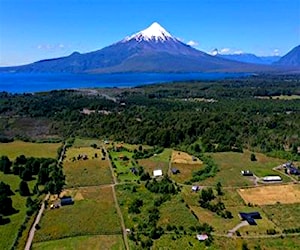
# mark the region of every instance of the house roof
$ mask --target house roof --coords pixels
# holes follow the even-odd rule
[[[153,172],[153,176],[156,177],[164,175],[163,174],[161,169],[157,169],[159,170],[154,170]]]
[[[281,181],[282,180],[280,176],[265,176],[264,178],[263,176],[263,181]]]
[[[206,234],[200,234],[196,235],[196,236],[199,241],[203,241],[207,239],[208,239],[208,235]]]
[[[69,205],[74,203],[73,199],[70,197],[64,197],[63,199],[62,197],[60,201],[61,205]]]
[[[254,220],[256,219],[260,219],[262,218],[259,212],[253,212],[247,213],[241,212],[239,213],[241,218],[243,219],[241,220],[246,220],[249,224],[250,225],[257,225],[256,221]]]
[[[177,168],[173,168],[171,169],[172,173],[177,173],[178,171],[178,169]]]

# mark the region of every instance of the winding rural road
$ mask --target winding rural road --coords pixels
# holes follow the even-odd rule
[[[37,216],[30,230],[27,240],[25,248],[25,250],[30,250],[31,248],[32,243],[36,229],[36,224],[37,226],[41,218],[45,208],[45,201],[49,199],[50,195],[49,192],[44,199],[42,203],[41,207]]]

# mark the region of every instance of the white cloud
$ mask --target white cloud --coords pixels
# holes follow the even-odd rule
[[[200,45],[199,44],[198,42],[191,40],[188,42],[187,43],[187,44],[193,47],[196,46]]]
[[[274,49],[273,52],[274,57],[275,56],[279,56],[280,51],[278,50],[280,49]]]
[[[229,48],[222,48],[219,52],[222,54],[227,54],[232,50]]]
[[[42,50],[50,51],[53,50],[64,49],[67,47],[64,44],[60,43],[58,44],[40,44],[36,46],[37,49]]]
[[[241,50],[237,50],[232,53],[234,54],[241,54],[245,53]]]

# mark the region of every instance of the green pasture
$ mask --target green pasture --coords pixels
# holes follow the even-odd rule
[[[112,159],[112,163],[116,166],[114,170],[117,177],[120,182],[124,182],[135,181],[139,179],[139,176],[136,175],[131,172],[130,168],[134,167],[138,167],[137,166],[132,158],[133,153],[132,152],[124,151],[117,152],[113,151],[109,151]],[[122,159],[126,156],[129,160]]]
[[[41,228],[36,233],[34,240],[36,242],[63,239],[61,238],[79,236],[108,234],[108,235],[121,233],[121,228],[119,218],[115,206],[112,191],[112,187],[88,187],[79,189],[83,199],[76,200],[73,205],[64,206],[58,209],[51,210],[47,209],[39,225]]]
[[[106,249],[115,250],[122,250],[125,248],[123,242],[122,235],[93,235],[91,236],[85,236],[69,237],[57,240],[53,240],[49,241],[34,243],[32,249],[35,250],[71,250],[75,249],[80,250],[87,250],[91,249],[108,250]]]
[[[245,177],[241,175],[241,170],[248,170],[252,171],[255,175],[259,177],[263,177],[269,175],[280,175],[285,183],[291,179],[271,169],[285,162],[283,161],[285,160],[265,156],[265,154],[255,153],[257,161],[251,161],[250,158],[251,152],[246,151],[243,153],[230,152],[214,153],[210,154],[219,167],[219,170],[214,177],[201,181],[200,185],[215,185],[219,180],[224,187],[251,186],[255,184],[251,181],[249,177]]]
[[[263,210],[271,221],[273,221],[276,225],[282,229],[300,228],[300,222],[299,218],[300,214],[300,206],[299,202],[294,204],[282,204],[270,205],[262,206]]]
[[[7,143],[0,143],[0,155],[4,155],[8,156],[11,160],[14,160],[17,156],[21,155],[25,155],[27,157],[33,157],[42,158],[40,157],[49,158],[56,158],[57,156],[57,152],[58,148],[63,144],[59,143],[35,143],[19,141],[13,141],[15,142]]]
[[[0,180],[10,185],[11,189],[14,193],[11,197],[13,206],[17,211],[15,214],[5,217],[10,219],[9,223],[4,225],[0,225],[0,233],[1,237],[0,244],[0,249],[10,249],[13,243],[19,229],[25,219],[26,215],[26,201],[27,197],[22,197],[18,191],[21,180],[18,176],[10,174],[5,176],[1,171],[0,173]],[[31,180],[33,181],[28,182],[29,187],[32,192],[33,187],[35,184],[35,180]]]

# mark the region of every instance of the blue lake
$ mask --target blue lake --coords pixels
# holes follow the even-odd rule
[[[0,91],[4,91],[12,93],[28,93],[66,89],[89,88],[122,87],[133,87],[148,84],[180,81],[199,80],[216,80],[221,79],[242,77],[250,74],[244,73],[133,73],[111,74],[76,74],[54,73],[0,73]]]

